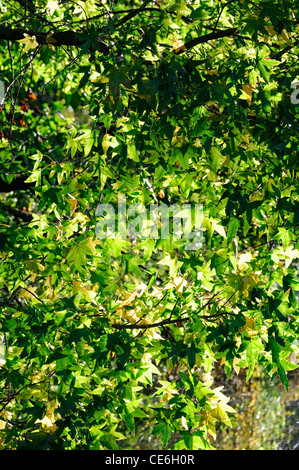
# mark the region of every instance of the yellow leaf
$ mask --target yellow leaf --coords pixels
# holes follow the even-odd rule
[[[95,71],[93,71],[90,76],[89,80],[93,83],[97,83],[100,79],[101,78],[101,74]],[[109,80],[107,77],[107,82],[109,82]]]
[[[292,41],[291,41],[287,31],[284,28],[278,36],[278,39],[281,46],[283,46],[285,44],[292,44]]]
[[[37,287],[36,286],[32,286],[31,285],[30,290],[25,289],[21,289],[18,295],[20,298],[24,298],[33,301],[35,297],[35,292],[37,289]]]
[[[82,295],[83,298],[87,301],[92,302],[92,300],[96,297],[97,293],[93,291],[84,286],[81,282],[77,281],[73,281],[73,295],[78,293]]]
[[[54,297],[54,290],[52,284],[52,277],[50,274],[49,277],[48,275],[44,284],[48,292],[48,296],[46,296],[50,299],[53,299]]]
[[[251,258],[253,258],[251,253],[247,252],[240,255],[238,261],[238,266],[241,271],[248,269],[249,265],[246,263],[249,262],[253,259]]]
[[[251,288],[256,286],[262,282],[260,278],[260,272],[254,272],[242,277],[239,290],[243,295],[245,298],[249,296],[249,291]]]
[[[249,144],[249,136],[248,134],[246,135],[240,135],[241,139],[247,144]],[[230,162],[224,162],[224,166],[228,166],[228,163]]]
[[[211,435],[214,440],[215,440],[217,436],[216,434],[216,430],[214,425],[213,422],[208,422],[207,425],[207,430],[210,435]]]
[[[161,260],[156,264],[160,265],[164,265],[169,267],[169,273],[170,277],[175,277],[176,274],[179,267],[182,263],[175,258],[172,259],[170,255],[168,254]]]
[[[107,152],[109,147],[108,138],[108,134],[105,134],[102,141],[102,146],[104,151],[104,155],[107,155]]]
[[[163,294],[163,290],[162,288],[155,285],[152,286],[153,293],[153,297],[160,299],[163,297],[164,293]]]
[[[141,282],[136,288],[136,290],[139,296],[142,296],[146,291],[148,287],[145,283]]]
[[[111,147],[114,147],[119,144],[116,141],[115,143],[115,138],[114,138],[108,134],[105,134],[103,137],[102,142],[102,146],[104,153],[105,157],[107,154],[108,149],[111,145]]]
[[[94,254],[96,250],[96,245],[98,242],[98,240],[94,240],[93,237],[88,237],[87,242],[84,243],[84,245],[88,247]]]
[[[31,281],[35,282],[36,277],[40,272],[40,271],[44,269],[40,263],[38,263],[35,261],[31,260],[27,260],[24,264],[27,271],[29,271],[31,275]]]
[[[226,239],[227,237],[224,229],[223,226],[219,225],[216,220],[213,220],[212,225],[214,230]]]
[[[253,329],[254,328],[255,320],[254,318],[248,318],[246,321],[245,325],[240,329],[241,332],[244,331],[251,329]]]
[[[160,334],[156,332],[154,328],[149,328],[146,332],[147,336],[151,339],[162,340],[162,338]]]
[[[136,308],[128,310],[129,309],[121,309],[121,314],[123,319],[127,320],[132,324],[136,323],[137,320],[141,317],[142,313],[141,307],[139,306],[136,307]],[[145,322],[140,322],[140,324],[143,323]]]
[[[174,49],[175,53],[177,53],[182,50],[183,51],[187,50],[187,49],[183,41],[181,41],[175,40],[172,45],[173,51]]]
[[[73,198],[69,198],[65,200],[69,203],[70,207],[70,211],[71,215],[72,215],[75,209],[77,204],[77,200],[76,199],[72,197]]]
[[[24,39],[18,40],[16,41],[18,42],[25,45],[24,52],[26,52],[31,49],[35,49],[38,45],[38,43],[35,36],[31,36],[25,33],[24,34]]]
[[[138,294],[134,291],[133,293],[126,293],[127,298],[121,303],[120,307],[123,307],[131,304],[134,300],[137,295]]]
[[[284,256],[286,257],[285,262],[285,267],[288,268],[291,264],[293,260],[299,257],[299,250],[297,249],[293,249],[293,244],[292,246],[288,246],[284,252]]]
[[[81,212],[76,212],[74,217],[73,222],[77,222],[82,224],[82,226],[85,226],[86,224],[90,219],[86,215]]]
[[[179,277],[176,277],[165,286],[165,289],[174,288],[175,288],[176,292],[180,294],[182,294],[184,287],[188,287],[189,284],[188,283],[183,277],[177,276]]]
[[[238,98],[247,100],[248,104],[250,104],[252,97],[252,93],[257,91],[255,87],[249,83],[250,84],[244,84],[242,87],[242,95]]]
[[[242,359],[235,357],[234,356],[233,363],[233,367],[237,375],[239,374],[240,368],[241,367],[238,367],[237,363],[238,365],[238,362]]]
[[[240,332],[246,331],[247,335],[251,338],[256,335],[258,334],[258,330],[256,328],[255,323],[255,319],[253,318],[248,318],[246,321],[245,325],[240,329]],[[261,333],[265,333],[267,332],[267,328],[261,328]]]
[[[221,405],[218,405],[218,413],[220,417],[222,422],[223,422],[230,427],[232,427],[232,425],[231,421]]]
[[[56,405],[54,401],[52,401],[51,404],[52,406],[47,410],[46,414],[42,420],[39,419],[35,421],[37,422],[35,423],[41,423],[42,426],[45,431],[51,432],[55,432],[57,428],[56,424],[55,423],[55,411]]]
[[[55,51],[55,49],[53,45],[53,44],[57,42],[52,36],[53,36],[53,32],[49,32],[51,33],[48,33],[46,37],[46,41],[48,45],[52,51]]]
[[[46,7],[49,11],[49,14],[52,16],[54,12],[58,9],[59,9],[59,5],[57,1],[53,0],[49,0]]]
[[[104,84],[105,83],[109,83],[109,76],[102,75],[101,74],[99,78],[98,76],[97,82]]]
[[[269,35],[273,37],[276,36],[276,33],[274,29],[273,25],[268,25],[270,26],[265,26],[266,31],[270,34]]]
[[[0,430],[6,429],[5,428],[7,424],[7,421],[12,419],[12,413],[9,411],[8,411],[5,410],[0,413],[2,418],[1,420],[0,418]],[[1,447],[0,445],[0,450],[2,450]]]
[[[187,421],[185,416],[182,416],[181,419],[181,427],[182,429],[187,431],[188,429]]]

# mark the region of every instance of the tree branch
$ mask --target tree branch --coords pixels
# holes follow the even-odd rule
[[[135,9],[130,12],[121,20],[116,24],[116,27],[118,27],[122,25],[126,22],[130,20],[132,18],[137,15],[144,10],[149,2],[150,1],[146,1],[139,7],[141,8]],[[156,8],[155,9],[156,11]]]
[[[228,312],[225,311],[225,312],[216,313],[212,315],[204,316],[200,316],[200,319],[211,321],[212,321],[216,318],[220,317],[224,315],[228,315],[235,316],[236,318],[237,314],[236,313]]]
[[[35,36],[37,42],[41,45],[47,44],[47,33],[43,32],[36,32],[31,30],[19,29],[21,28],[14,29],[0,25],[0,39],[12,41],[17,41],[24,38],[24,34],[27,34],[31,36]],[[184,46],[180,46],[175,52],[177,54],[181,54],[191,49],[199,44],[206,43],[211,40],[235,35],[239,28],[228,28],[230,29],[212,32],[186,42]],[[70,31],[54,32],[52,38],[56,41],[53,46],[75,46],[79,47],[86,43],[86,35],[78,32],[68,30]],[[132,17],[143,11],[141,8],[132,12],[120,21],[116,26],[119,26]],[[105,54],[109,52],[109,46],[102,41],[98,40],[99,50]]]
[[[2,208],[5,211],[9,214],[13,215],[16,219],[17,218],[24,220],[25,222],[29,222],[32,221],[33,217],[32,213],[28,212],[29,211],[14,208],[3,205]]]
[[[24,175],[17,175],[16,178],[9,183],[5,182],[0,178],[0,193],[2,192],[4,193],[19,190],[27,190],[34,187],[35,186],[35,182],[31,183],[27,183],[25,182],[28,177],[28,175],[22,176]]]
[[[24,38],[24,34],[28,34],[30,36],[35,36],[36,40],[38,44],[43,45],[47,44],[47,37],[48,33],[44,32],[36,32],[32,30],[27,30],[19,28],[14,29],[4,26],[0,26],[0,39],[12,41],[17,41]],[[56,32],[52,35],[51,39],[55,40],[54,46],[75,46],[79,47],[86,43],[86,35],[73,31],[68,31]],[[98,41],[99,46],[99,50],[105,54],[109,53],[109,46],[102,41]]]
[[[112,324],[111,326],[118,330],[127,329],[145,329],[159,327],[163,327],[170,324],[179,323],[190,319],[190,316],[180,317],[175,318],[177,319],[172,319],[173,313],[180,299],[179,297],[172,309],[171,313],[168,319],[162,320],[162,321],[150,324],[144,324],[138,325],[142,318],[137,321],[136,323],[132,324]],[[213,321],[216,318],[226,315],[237,316],[237,314],[230,312],[225,311],[221,312],[222,308],[227,304],[236,293],[235,291],[224,303],[221,307],[219,307],[215,314],[202,316],[202,315],[198,318],[209,321]],[[218,291],[211,297],[205,305],[195,312],[195,315],[199,313],[206,308],[219,293]],[[164,295],[161,301],[166,296]]]
[[[175,50],[176,55],[177,54],[181,54],[185,52],[186,50],[190,50],[191,49],[199,44],[205,43],[209,41],[214,39],[218,39],[223,37],[227,37],[235,35],[238,30],[238,28],[230,28],[226,30],[217,31],[210,33],[204,35],[197,38],[195,38],[189,41],[182,46]]]
[[[163,327],[170,324],[179,323],[186,321],[190,319],[190,317],[186,316],[188,317],[179,317],[175,319],[173,319],[169,318],[162,321],[150,324],[144,324],[138,325],[138,322],[134,324],[112,324],[111,326],[116,329],[120,330],[125,329],[146,329],[158,327]],[[199,318],[205,320],[212,321],[216,318],[226,315],[237,316],[237,314],[230,312],[225,312],[220,312],[213,315],[204,316],[200,316]]]
[[[277,60],[280,60],[283,55],[291,50],[299,44],[299,40],[298,38],[295,42],[290,45],[287,46],[283,49],[275,54],[273,58]]]
[[[168,319],[158,322],[150,324],[144,324],[138,325],[137,323],[133,324],[113,324],[111,325],[113,328],[121,330],[122,329],[145,329],[159,327],[163,327],[163,326],[179,322],[185,321],[189,319],[189,317],[179,317],[175,319]]]
[[[229,0],[228,2],[223,5],[221,9],[217,19],[216,22],[215,27],[214,25],[213,31],[216,31],[219,21],[224,9],[231,3],[232,3],[236,0]]]

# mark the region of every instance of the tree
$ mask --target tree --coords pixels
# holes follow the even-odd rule
[[[298,6],[287,0],[224,2],[199,1],[113,2],[96,0],[70,2],[20,0],[1,3],[1,77],[5,93],[1,106],[1,118],[0,305],[1,364],[0,371],[0,432],[2,449],[118,449],[143,428],[161,438],[161,446],[177,449],[212,449],[218,423],[230,424],[228,398],[212,384],[215,367],[223,367],[228,377],[244,368],[249,380],[257,365],[288,387],[287,371],[295,369],[298,352],[298,280],[297,276],[299,203],[297,174],[298,160],[298,108],[297,104]],[[149,207],[180,210],[166,222],[158,210],[155,219],[149,219]],[[184,235],[176,222],[185,216]],[[196,223],[197,208],[201,222],[200,231]],[[169,235],[162,238],[164,228]]]

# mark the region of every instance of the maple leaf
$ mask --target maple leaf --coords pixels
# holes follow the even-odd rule
[[[86,287],[82,282],[78,281],[73,281],[73,294],[75,294],[79,293],[86,301],[91,302],[93,301],[97,294],[92,290]]]
[[[168,266],[169,268],[169,275],[171,278],[175,278],[179,267],[182,263],[175,258],[173,259],[169,256],[171,255],[168,255],[165,257],[156,264]]]
[[[183,41],[179,40],[175,40],[172,45],[173,51],[174,49],[175,53],[177,53],[182,50],[184,51],[187,50],[187,49]]]
[[[54,0],[49,0],[47,4],[47,9],[49,10],[49,14],[52,16],[54,12],[58,9],[59,9],[59,3]]]
[[[183,277],[179,276],[178,276],[174,278],[174,279],[167,283],[167,284],[165,287],[165,289],[174,288],[180,294],[182,294],[184,289],[184,287],[188,287],[189,285],[189,284]]]
[[[46,41],[49,47],[52,51],[55,51],[55,49],[53,45],[53,44],[57,42],[52,36],[53,36],[53,32],[49,32],[51,33],[48,33],[46,37]]]
[[[38,45],[38,43],[35,36],[31,36],[25,33],[24,34],[24,38],[20,40],[16,41],[18,42],[25,45],[24,52],[26,52],[31,49],[35,49]]]

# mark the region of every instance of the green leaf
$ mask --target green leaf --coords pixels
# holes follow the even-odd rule
[[[282,243],[284,249],[286,250],[290,243],[293,238],[293,237],[290,231],[284,228],[279,228],[278,233],[272,238],[275,240],[280,240]]]
[[[216,173],[222,165],[226,159],[226,157],[224,157],[216,147],[211,147],[210,154],[210,158],[211,166],[214,172]]]
[[[198,431],[196,431],[192,433],[190,433],[186,431],[187,432],[182,432],[183,436],[183,441],[187,450],[197,450],[202,449],[209,450],[213,450],[213,447],[209,444],[207,440],[203,438],[202,432]],[[174,445],[175,450],[179,447],[175,445],[175,447]]]
[[[160,435],[162,440],[163,445],[166,446],[171,438],[172,430],[171,426],[168,424],[163,422],[159,422],[153,429],[153,431],[152,431],[154,435]]]
[[[231,218],[228,225],[227,232],[227,242],[230,243],[230,241],[234,239],[240,226],[240,222],[239,220],[235,218]]]
[[[133,144],[129,144],[127,147],[127,152],[128,158],[132,159],[134,161],[139,162],[139,159],[138,152],[135,145]]]
[[[211,269],[215,269],[218,276],[224,273],[229,265],[229,260],[228,260],[226,252],[218,252],[213,255],[211,261]]]

